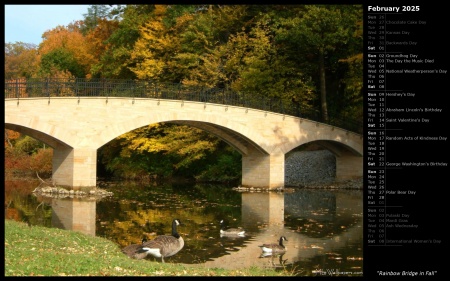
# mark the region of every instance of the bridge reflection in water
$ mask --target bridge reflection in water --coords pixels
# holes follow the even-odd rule
[[[318,256],[327,254],[346,247],[350,244],[362,244],[363,229],[361,192],[356,192],[357,196],[349,196],[336,191],[318,190],[301,190],[291,193],[263,192],[259,193],[245,192],[241,193],[242,199],[242,227],[246,229],[248,237],[243,247],[213,260],[209,260],[203,263],[190,265],[211,268],[218,267],[228,269],[236,269],[254,266],[261,267],[277,267],[287,265],[282,263],[291,264]],[[53,210],[52,217],[52,226],[59,228],[76,231],[95,236],[96,220],[96,200],[62,199],[53,198],[51,204]],[[309,220],[325,224],[338,225],[345,225],[345,230],[335,234],[331,233],[323,237],[314,237],[309,233],[307,235],[296,230],[285,227],[285,219],[287,215],[292,220]],[[285,244],[288,250],[281,258],[277,257],[260,258],[261,251],[258,245],[267,242],[276,242],[281,235],[286,236],[288,240]],[[355,216],[359,216],[355,224],[346,226],[344,222]]]
[[[362,211],[363,212],[362,198],[358,196],[352,197],[340,195],[332,191],[308,190],[301,190],[291,194],[270,192],[266,193],[242,193],[242,217],[243,227],[249,229],[260,228],[243,248],[237,251],[205,263],[203,265],[210,268],[218,267],[230,269],[236,269],[237,264],[243,268],[254,266],[261,267],[280,267],[317,256],[332,253],[336,250],[344,248],[349,244],[362,243],[363,229]],[[339,234],[315,238],[285,227],[285,218],[288,213],[293,219],[310,219],[314,221],[321,221],[325,224],[334,222],[338,217],[338,209],[345,210],[346,216],[360,216],[358,222]],[[276,243],[282,234],[289,240],[284,243],[288,251],[281,257],[275,257],[261,258],[261,251],[258,245],[268,242]],[[316,194],[314,199],[310,198],[312,193]]]
[[[95,236],[96,234],[96,200],[80,199],[76,198],[72,199],[66,198],[62,199],[52,198],[51,206],[52,208],[52,226],[57,228],[80,232],[88,235]]]

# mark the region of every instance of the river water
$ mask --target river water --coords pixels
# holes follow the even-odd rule
[[[98,236],[111,240],[121,248],[134,243],[139,243],[143,237],[151,239],[158,235],[171,233],[171,221],[177,217],[184,225],[177,228],[185,241],[185,247],[174,256],[165,259],[166,263],[180,263],[196,266],[215,268],[238,269],[253,266],[274,268],[278,270],[286,270],[297,276],[362,276],[363,260],[363,190],[345,189],[292,189],[281,192],[255,192],[234,190],[232,185],[214,184],[141,184],[134,182],[111,182],[101,187],[113,193],[112,196],[101,198],[66,196],[43,197],[32,192],[39,182],[21,181],[5,181],[5,202],[6,218],[26,222],[31,225],[53,227],[82,232],[88,235]],[[287,248],[286,254],[280,256],[262,257],[259,245],[263,243],[276,243],[282,234],[289,240],[284,243]],[[236,238],[220,237],[220,219],[224,219],[229,227],[241,227],[246,230],[246,236]],[[162,262],[159,258],[147,257],[148,262]]]

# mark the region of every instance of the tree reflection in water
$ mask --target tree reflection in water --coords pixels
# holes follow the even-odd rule
[[[113,197],[108,197],[98,200],[39,198],[30,194],[36,186],[29,185],[29,192],[14,193],[14,188],[5,188],[5,202],[7,218],[24,221],[30,224],[64,228],[106,238],[116,243],[119,249],[131,244],[139,244],[144,236],[148,240],[162,234],[171,234],[171,218],[178,217],[184,222],[185,226],[179,230],[185,241],[185,247],[177,255],[167,259],[166,263],[185,263],[193,266],[216,267],[231,269],[253,266],[270,267],[289,270],[300,276],[313,275],[319,269],[333,268],[343,272],[362,272],[363,224],[362,190],[311,190],[299,189],[292,193],[262,192],[236,192],[231,186],[206,184],[178,185],[171,184],[155,185],[145,185],[127,182],[110,184],[104,188],[114,193]],[[261,251],[258,245],[265,241],[277,240],[281,235],[285,235],[289,241],[287,253],[279,256],[261,257]],[[220,226],[219,222],[224,217],[230,224],[242,226],[246,231],[246,237],[220,237]],[[151,257],[147,257],[148,262],[160,262]],[[28,190],[25,186],[19,190]],[[23,185],[14,183],[15,187]]]

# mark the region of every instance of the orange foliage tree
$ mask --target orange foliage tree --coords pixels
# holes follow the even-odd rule
[[[52,176],[52,165],[53,149],[49,148],[40,148],[35,152],[31,154],[19,148],[16,144],[20,140],[22,135],[16,131],[5,129],[4,141],[5,147],[5,158],[4,156],[5,172],[6,176],[16,175],[21,176],[25,175],[34,176],[36,172],[44,177]]]
[[[4,71],[5,79],[29,78],[35,76],[39,67],[39,58],[36,45],[27,43],[19,42],[14,43],[5,43],[5,66]]]
[[[87,76],[101,76],[101,72],[103,68],[103,64],[100,60],[104,54],[111,48],[111,44],[107,41],[110,37],[119,27],[119,23],[117,20],[97,19],[97,24],[95,28],[91,30],[86,34],[85,38],[87,42],[90,46],[91,55],[98,59],[91,67],[90,74]]]
[[[90,72],[91,65],[98,62],[98,58],[95,57],[92,51],[92,47],[88,40],[84,37],[80,31],[80,24],[83,22],[74,22],[67,27],[61,26],[57,26],[56,28],[46,31],[43,35],[43,40],[39,47],[39,51],[41,56],[41,73],[54,77],[56,76],[55,70],[64,71],[68,71],[74,76],[78,77],[80,76],[87,77]]]
[[[17,132],[12,130],[6,129],[5,130],[5,134],[4,136],[5,140],[4,145],[5,143],[5,148],[12,148],[15,141],[16,140],[20,137],[20,133]]]

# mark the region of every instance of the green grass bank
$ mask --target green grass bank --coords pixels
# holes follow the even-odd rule
[[[175,263],[163,263],[146,260],[137,260],[131,259],[122,253],[118,245],[104,238],[89,236],[78,232],[66,230],[36,226],[29,226],[24,223],[11,220],[5,220],[5,276],[291,276],[291,272],[285,271],[278,272],[270,269],[252,268],[237,270],[228,270],[217,268],[207,268]]]

